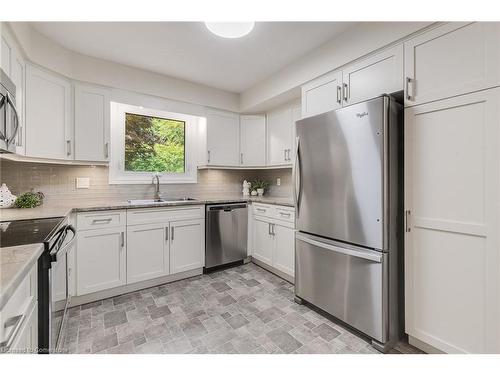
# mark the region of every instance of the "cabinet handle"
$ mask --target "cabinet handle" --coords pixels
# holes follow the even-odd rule
[[[341,86],[337,86],[337,103],[340,104],[341,104],[342,98],[342,88]]]
[[[211,160],[211,152],[209,151],[207,151],[208,156],[207,161],[209,164]]]
[[[168,241],[169,239],[169,227],[166,227],[165,230],[165,240]]]
[[[346,103],[348,100],[348,87],[347,83],[344,83],[343,86],[343,98]]]
[[[272,235],[271,225],[273,224],[269,223],[268,224],[268,234],[271,235]]]
[[[243,164],[243,153],[241,153],[240,156],[240,164]]]
[[[275,224],[272,224],[272,234],[274,237],[275,233]]]
[[[125,245],[125,237],[124,232],[121,232],[121,247],[123,248]]]
[[[71,140],[67,140],[66,142],[67,146],[67,156],[70,156],[71,154]]]
[[[255,209],[259,212],[266,212],[266,209],[261,208],[257,208]]]
[[[92,224],[102,224],[100,223],[105,224],[110,223],[112,219],[111,218],[108,218],[104,219],[94,219],[92,222]]]
[[[287,161],[287,149],[284,149],[284,160]]]
[[[171,230],[171,240],[173,243],[174,239],[174,228],[172,225]]]
[[[291,161],[291,149],[288,149],[288,161]]]
[[[285,217],[289,217],[292,215],[289,213],[280,212],[280,215]]]
[[[411,212],[410,210],[406,210],[405,213],[405,232],[407,232],[407,233],[411,232],[410,220]]]
[[[4,324],[4,328],[14,327],[10,332],[6,340],[0,343],[0,347],[2,352],[7,352],[12,344],[24,320],[24,314],[22,314],[10,318],[6,320]]]
[[[409,89],[410,84],[413,84],[414,80],[411,78],[410,77],[406,77],[405,83],[406,95],[406,99],[410,101],[413,101],[413,95],[410,94],[410,87]]]
[[[104,155],[107,160],[109,157],[109,144],[107,141],[105,144]]]

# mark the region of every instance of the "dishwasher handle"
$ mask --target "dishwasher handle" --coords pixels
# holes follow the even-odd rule
[[[245,203],[241,203],[243,204],[225,204],[219,205],[207,206],[207,211],[221,211],[230,212],[236,209],[247,209],[247,204]]]

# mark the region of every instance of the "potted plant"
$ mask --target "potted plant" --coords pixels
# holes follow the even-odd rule
[[[262,180],[254,180],[251,185],[251,189],[252,191],[256,191],[259,196],[263,196],[265,189],[268,189],[270,185],[269,182]]]

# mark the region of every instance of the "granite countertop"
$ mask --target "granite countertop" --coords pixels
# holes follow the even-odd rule
[[[4,221],[21,220],[68,216],[72,212],[86,212],[107,210],[140,208],[163,207],[169,207],[206,204],[213,204],[229,202],[254,202],[294,207],[293,199],[286,197],[275,197],[271,196],[257,197],[244,197],[241,195],[211,195],[209,196],[192,196],[196,200],[191,201],[169,202],[138,204],[131,204],[126,201],[120,200],[89,200],[73,201],[55,204],[47,203],[39,207],[28,209],[11,208],[5,209],[0,209],[0,221]]]
[[[0,310],[1,310],[20,284],[28,274],[36,263],[43,250],[43,244],[39,243],[37,244],[32,244],[1,248],[0,249]]]

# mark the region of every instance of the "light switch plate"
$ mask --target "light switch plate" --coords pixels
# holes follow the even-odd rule
[[[86,177],[81,177],[83,178],[76,178],[76,188],[79,189],[88,189],[90,186],[90,178]]]

